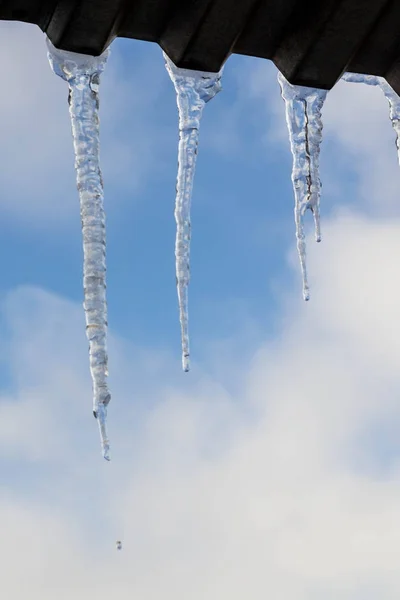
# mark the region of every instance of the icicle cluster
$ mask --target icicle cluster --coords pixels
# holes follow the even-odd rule
[[[106,342],[107,328],[106,269],[105,256],[106,246],[103,186],[99,157],[99,79],[108,58],[108,50],[101,57],[95,57],[57,50],[47,39],[49,61],[54,72],[69,84],[69,102],[75,153],[75,164],[80,202],[83,238],[84,264],[83,272],[84,294],[84,307],[86,319],[86,331],[89,344],[90,367],[93,385],[93,412],[98,421],[104,458],[109,460],[109,444],[106,428],[107,405],[111,399],[107,384],[108,370],[108,362]]]
[[[320,217],[320,200],[321,184],[319,176],[319,157],[322,138],[322,124],[321,111],[328,91],[313,88],[291,85],[280,72],[278,78],[286,110],[286,119],[288,128],[293,159],[292,179],[295,198],[295,215],[297,246],[300,260],[303,283],[303,296],[305,300],[309,300],[309,288],[306,261],[306,248],[304,228],[304,215],[309,208],[313,214],[315,225],[315,235],[317,243],[321,240]]]
[[[47,39],[49,61],[54,72],[69,84],[69,101],[76,161],[77,183],[81,206],[84,258],[84,302],[87,335],[89,342],[90,366],[93,384],[93,412],[98,421],[104,457],[109,461],[109,445],[106,429],[107,404],[111,401],[107,383],[108,374],[106,341],[107,329],[106,277],[105,250],[106,245],[102,179],[99,158],[99,79],[108,58],[108,50],[100,58],[57,50]],[[178,169],[175,212],[177,228],[175,251],[176,261],[176,274],[182,342],[182,364],[184,371],[189,371],[188,290],[190,275],[190,244],[191,232],[190,213],[198,146],[200,121],[204,107],[221,89],[222,69],[218,74],[180,69],[164,54],[166,68],[175,87],[179,114],[179,138]],[[304,215],[309,208],[314,218],[316,242],[321,241],[320,214],[321,183],[319,176],[319,159],[322,136],[322,120],[321,113],[328,91],[290,84],[281,73],[278,78],[286,110],[286,117],[293,159],[292,179],[295,198],[295,215],[297,246],[301,265],[304,300],[309,299],[304,226]],[[389,102],[390,116],[396,135],[396,142],[400,164],[400,98],[382,77],[345,73],[342,78],[346,81],[379,86]]]
[[[295,215],[297,246],[300,259],[303,282],[303,296],[305,300],[309,300],[309,289],[306,262],[306,250],[304,228],[304,215],[308,208],[312,211],[315,223],[315,236],[317,241],[321,241],[320,220],[320,200],[321,184],[319,176],[319,157],[322,138],[322,122],[321,111],[327,95],[327,91],[313,88],[291,85],[280,72],[278,78],[286,110],[286,119],[288,128],[293,159],[292,179],[295,197]],[[400,98],[384,78],[375,76],[351,73],[345,73],[342,78],[346,82],[361,83],[380,87],[389,103],[391,121],[396,134],[396,145],[398,153],[398,160],[400,165]]]
[[[198,146],[200,122],[204,106],[221,90],[221,80],[222,70],[218,73],[209,73],[180,69],[164,54],[165,61],[167,70],[175,87],[179,114],[179,136],[178,171],[176,193],[175,216],[177,228],[175,251],[176,261],[176,273],[182,344],[182,367],[186,373],[190,368],[190,360],[188,322],[188,289],[190,277],[190,245],[191,231],[190,212]]]

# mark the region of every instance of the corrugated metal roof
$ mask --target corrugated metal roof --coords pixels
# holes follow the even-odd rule
[[[157,42],[179,67],[217,72],[232,52],[271,59],[291,83],[330,89],[345,70],[384,76],[395,89],[400,93],[400,2],[396,0],[5,0],[0,2],[0,18],[24,21],[36,24],[45,31],[55,46],[63,49],[90,54],[100,54],[116,36]]]

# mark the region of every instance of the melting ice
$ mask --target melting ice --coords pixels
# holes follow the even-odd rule
[[[363,83],[369,85],[380,87],[389,103],[389,114],[392,125],[396,135],[396,144],[398,155],[398,160],[400,165],[400,97],[393,89],[383,77],[369,75],[365,75],[353,73],[345,73],[342,78],[345,81],[355,83]]]
[[[204,106],[221,90],[221,80],[222,70],[218,73],[210,73],[183,69],[176,67],[172,61],[164,54],[165,61],[167,70],[175,87],[179,114],[179,142],[175,213],[177,228],[175,251],[176,261],[176,273],[182,344],[182,367],[186,373],[190,368],[190,360],[188,324],[188,288],[190,277],[190,241],[191,233],[190,210],[198,146],[200,122]]]
[[[306,261],[306,247],[304,229],[304,215],[309,208],[314,216],[316,242],[321,241],[320,218],[320,196],[321,184],[319,176],[319,162],[320,146],[322,139],[322,124],[321,111],[328,91],[313,88],[293,85],[288,82],[280,72],[278,78],[281,89],[282,97],[285,102],[287,127],[288,126],[293,162],[292,179],[295,198],[295,215],[297,246],[301,267],[303,283],[303,296],[305,300],[309,300],[309,290]]]
[[[320,198],[321,184],[319,176],[319,157],[322,138],[322,124],[321,111],[327,95],[327,91],[313,88],[291,85],[280,72],[278,78],[281,88],[282,97],[285,102],[286,116],[293,159],[292,179],[295,197],[295,215],[297,246],[300,259],[303,282],[303,296],[305,300],[309,300],[309,290],[306,261],[306,250],[304,228],[304,215],[309,208],[313,214],[315,225],[315,236],[317,241],[321,241],[320,220]],[[391,121],[396,134],[396,143],[400,165],[400,98],[383,77],[350,73],[345,73],[342,78],[347,82],[362,83],[380,87],[389,103]]]
[[[106,246],[103,186],[99,157],[99,81],[108,57],[108,50],[100,58],[58,50],[47,40],[49,61],[54,72],[69,84],[69,101],[75,153],[75,163],[81,210],[84,258],[84,304],[93,388],[93,412],[98,421],[104,458],[109,459],[109,445],[106,428],[107,408],[110,398],[107,382],[108,375],[106,338],[107,332],[106,275],[105,250]],[[190,211],[198,145],[200,121],[204,107],[221,89],[222,69],[218,74],[180,69],[164,54],[167,70],[175,87],[179,114],[179,142],[177,188],[175,210],[177,229],[175,250],[177,284],[182,344],[182,363],[184,371],[189,371],[188,288],[190,276]],[[321,113],[328,91],[290,84],[280,73],[278,77],[285,106],[293,161],[292,179],[295,198],[295,214],[297,245],[302,271],[304,300],[309,299],[304,228],[304,215],[309,208],[314,216],[316,241],[321,241],[319,157],[322,138],[322,122]],[[391,120],[397,136],[396,142],[400,164],[400,97],[382,77],[347,73],[342,77],[346,81],[380,86],[389,103]]]
[[[108,361],[106,344],[107,326],[106,277],[105,251],[106,245],[103,185],[99,159],[99,99],[98,95],[100,74],[104,69],[108,56],[108,51],[99,57],[95,57],[58,50],[47,40],[49,62],[54,72],[69,84],[69,102],[75,154],[75,164],[80,202],[83,238],[84,264],[83,272],[84,294],[84,306],[86,321],[86,331],[89,344],[90,368],[93,386],[93,412],[98,421],[104,459],[109,460],[109,444],[106,428],[107,405],[111,399],[107,384],[108,370],[107,365]]]

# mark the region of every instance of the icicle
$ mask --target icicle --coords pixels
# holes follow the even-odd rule
[[[384,94],[389,104],[389,113],[391,122],[396,135],[396,145],[398,156],[398,161],[400,165],[400,98],[387,81],[382,77],[377,76],[352,73],[345,73],[342,77],[343,80],[347,82],[358,83],[362,83],[374,86],[379,86]]]
[[[86,321],[86,331],[89,344],[90,367],[93,385],[93,412],[98,421],[104,459],[109,460],[109,444],[106,428],[107,405],[111,399],[107,384],[108,370],[107,365],[108,361],[106,343],[107,324],[105,244],[105,218],[103,206],[103,185],[99,161],[99,100],[98,95],[100,74],[104,69],[109,52],[107,50],[100,58],[58,50],[47,40],[49,62],[54,72],[69,83],[69,101],[75,152],[75,164],[77,175],[77,183],[80,199],[83,239],[84,261],[84,305]]]
[[[321,111],[328,91],[313,88],[291,85],[280,72],[278,78],[281,87],[282,97],[285,102],[287,122],[293,159],[292,179],[295,197],[295,215],[297,246],[300,260],[303,282],[303,296],[305,300],[309,300],[309,289],[306,262],[306,247],[303,221],[306,210],[310,209],[314,217],[316,242],[321,242],[320,219],[320,198],[321,184],[319,176],[319,162],[320,146],[322,139],[322,124]]]
[[[191,201],[197,154],[200,122],[204,106],[221,90],[221,81],[222,70],[218,73],[211,73],[187,70],[176,67],[170,59],[164,54],[167,70],[175,87],[179,114],[179,135],[178,172],[176,193],[175,217],[177,225],[176,243],[175,247],[177,288],[178,294],[182,344],[182,365],[185,372],[190,370],[189,353],[188,310],[188,288],[190,277],[190,242],[191,232],[190,215]]]
[[[380,78],[379,84],[389,104],[389,110],[390,118],[394,130],[396,135],[396,144],[399,166],[400,164],[400,97],[387,82],[384,78]]]

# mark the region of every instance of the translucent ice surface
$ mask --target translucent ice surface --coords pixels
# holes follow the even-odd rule
[[[93,386],[93,412],[98,421],[104,458],[109,460],[109,443],[106,428],[107,406],[110,400],[110,395],[107,382],[108,372],[108,361],[106,340],[107,334],[106,269],[105,255],[106,249],[105,215],[103,205],[103,185],[99,157],[99,90],[100,74],[104,69],[108,56],[108,50],[101,56],[95,57],[57,50],[47,39],[49,61],[54,72],[69,84],[69,104],[75,153],[75,164],[80,203],[83,239],[84,264],[83,271],[84,297],[84,306],[86,321],[86,332],[89,343],[90,368]]]
[[[380,87],[389,103],[389,114],[392,125],[396,135],[396,143],[399,165],[400,163],[400,97],[383,77],[350,73],[345,73],[342,78],[345,81],[353,83],[363,83],[369,85]]]
[[[188,327],[188,289],[190,277],[190,248],[191,228],[190,213],[199,137],[200,122],[204,106],[221,90],[221,79],[222,71],[218,73],[210,73],[180,69],[164,54],[167,70],[175,87],[179,114],[179,134],[178,173],[176,191],[175,216],[177,227],[176,243],[175,248],[177,289],[178,293],[182,346],[182,366],[184,371],[189,371],[190,367],[189,332]]]
[[[313,88],[291,85],[280,72],[278,78],[286,110],[286,117],[293,159],[292,179],[295,198],[295,215],[297,246],[300,260],[303,283],[303,296],[305,300],[309,300],[309,289],[306,260],[306,247],[304,229],[304,215],[309,208],[314,216],[316,242],[321,241],[320,212],[320,202],[321,184],[319,174],[319,163],[320,147],[322,140],[322,122],[321,111],[328,91]]]

